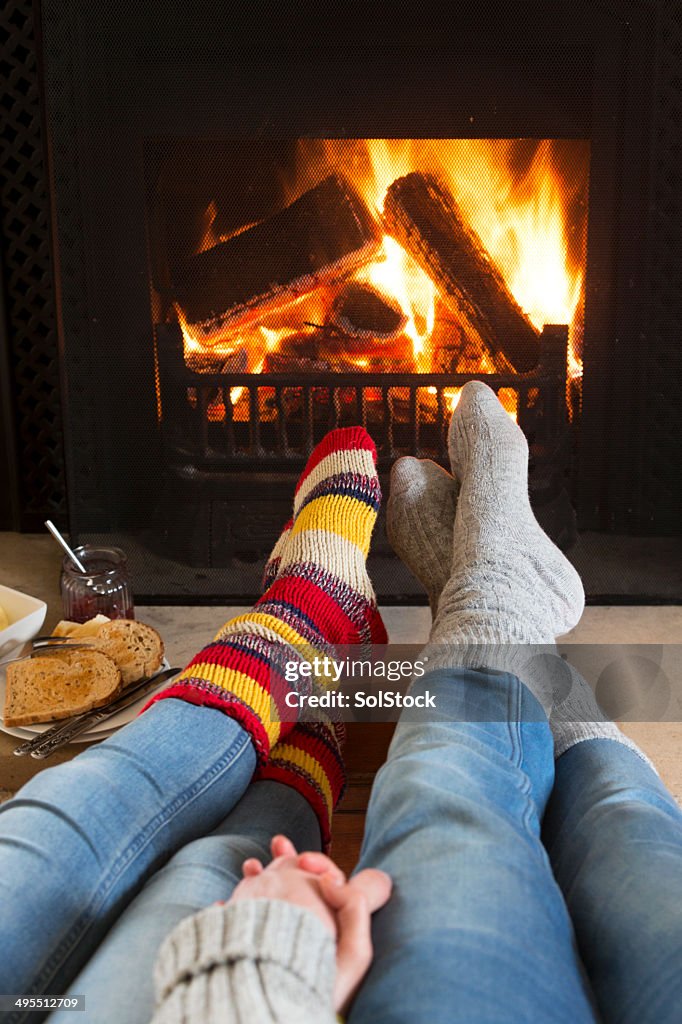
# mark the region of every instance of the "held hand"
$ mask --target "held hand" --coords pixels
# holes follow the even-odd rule
[[[335,1008],[339,1014],[346,1012],[372,962],[373,950],[371,935],[371,915],[387,902],[390,896],[392,885],[390,877],[384,872],[373,869],[365,869],[354,876],[344,885],[328,873],[320,877],[320,887],[329,907],[335,909],[338,932],[337,943],[337,969],[335,985]]]
[[[352,1000],[371,963],[373,952],[371,940],[371,915],[386,903],[391,893],[391,880],[385,873],[374,869],[366,869],[347,881],[344,874],[332,860],[323,854],[314,852],[298,854],[292,843],[285,836],[275,836],[271,842],[273,860],[266,868],[256,859],[247,860],[243,866],[244,877],[233,893],[232,900],[251,898],[271,898],[285,900],[315,912],[337,941],[337,969],[334,998],[336,1012],[344,1012]]]
[[[252,858],[245,861],[242,868],[244,877],[234,890],[230,902],[246,899],[278,899],[300,906],[315,913],[336,940],[337,930],[335,915],[324,898],[320,886],[320,873],[306,870],[299,866],[300,858],[290,841],[281,835],[271,841],[272,860],[265,868],[259,860]],[[324,870],[341,884],[345,882],[345,874],[326,856]]]

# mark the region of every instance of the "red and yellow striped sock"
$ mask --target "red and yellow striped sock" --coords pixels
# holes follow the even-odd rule
[[[254,781],[271,780],[295,789],[305,798],[318,818],[323,848],[327,853],[331,846],[332,815],[346,791],[347,778],[342,749],[346,736],[346,729],[342,722],[333,722],[319,710],[320,720],[313,723],[299,721],[287,737],[272,747],[268,761],[258,767],[254,776]],[[263,590],[276,580],[294,519],[286,523],[264,569]]]
[[[268,761],[258,767],[254,777],[254,781],[271,780],[294,788],[307,800],[318,819],[323,847],[326,852],[330,849],[332,814],[346,791],[346,773],[342,750],[346,733],[344,724],[321,718],[314,722],[299,722],[287,737],[273,746]]]
[[[272,746],[290,734],[294,724],[284,700],[292,688],[280,668],[286,662],[328,655],[336,645],[385,644],[387,639],[365,563],[381,497],[376,465],[376,449],[365,429],[355,427],[332,430],[313,451],[296,488],[293,520],[287,541],[282,546],[278,574],[253,609],[225,624],[211,643],[201,650],[180,675],[148,704],[170,697],[220,709],[236,719],[251,734],[261,764],[267,761]]]

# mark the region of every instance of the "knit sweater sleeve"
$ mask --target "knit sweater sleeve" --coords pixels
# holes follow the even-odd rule
[[[162,944],[155,968],[156,1010],[151,1024],[331,1024],[336,1021],[333,1005],[333,989],[335,974],[335,947],[331,934],[312,912],[281,900],[258,899],[211,906],[181,921]]]

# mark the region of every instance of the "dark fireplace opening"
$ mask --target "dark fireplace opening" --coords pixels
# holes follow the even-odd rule
[[[678,504],[671,405],[679,407],[679,359],[670,291],[652,289],[663,237],[655,230],[663,108],[655,105],[667,4],[513,4],[504,11],[433,9],[421,23],[380,10],[360,29],[351,13],[326,16],[303,5],[283,16],[254,6],[230,16],[212,2],[141,9],[125,1],[97,9],[81,0],[42,0],[36,46],[47,138],[69,525],[77,542],[116,543],[127,550],[138,600],[246,600],[258,595],[263,562],[286,519],[296,478],[316,442],[335,425],[364,424],[376,441],[385,492],[391,463],[405,453],[447,464],[446,423],[466,380],[486,379],[527,435],[531,452],[530,492],[537,516],[582,572],[590,600],[676,600],[680,595],[676,540]],[[421,588],[391,552],[380,519],[370,564],[382,601],[422,601]]]

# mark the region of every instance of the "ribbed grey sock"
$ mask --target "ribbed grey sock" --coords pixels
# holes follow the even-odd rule
[[[428,594],[432,613],[435,618],[441,593],[450,576],[451,569],[454,520],[459,486],[452,476],[434,462],[405,456],[394,463],[391,473],[390,493],[387,506],[387,535],[393,549],[425,588]]]
[[[466,383],[452,418],[449,434],[449,446],[453,475],[461,483],[454,528],[452,572],[441,598],[433,638],[441,635],[471,643],[528,644],[549,644],[576,624],[584,608],[584,593],[578,573],[540,527],[531,509],[528,491],[528,445],[522,432],[505,411],[492,390],[480,381]]]
[[[447,660],[446,646],[459,664],[511,671],[525,682],[549,714],[554,700],[537,649],[552,646],[556,637],[572,628],[581,617],[585,597],[579,575],[538,525],[531,508],[528,493],[528,447],[524,434],[503,409],[493,391],[481,382],[470,382],[464,386],[450,424],[449,445],[453,475],[461,482],[455,520],[451,574],[441,596],[430,638],[429,657],[444,664]]]
[[[583,612],[584,594],[578,574],[538,526],[530,507],[527,489],[527,445],[522,433],[501,407],[491,389],[475,381],[464,388],[451,424],[449,441],[453,469],[461,484],[433,462],[406,457],[394,463],[387,513],[388,537],[396,552],[427,589],[435,619],[427,650],[432,669],[440,663],[502,669],[520,676],[549,714],[557,758],[575,744],[590,739],[609,739],[624,744],[656,770],[647,756],[604,715],[588,683],[557,656],[554,638],[574,627]]]
[[[632,750],[658,774],[654,765],[639,747],[623,733],[617,725],[605,716],[596,699],[594,692],[586,681],[578,672],[570,670],[570,688],[563,700],[555,703],[549,722],[555,745],[555,759],[559,757],[577,743],[592,739],[609,739],[620,743]]]

